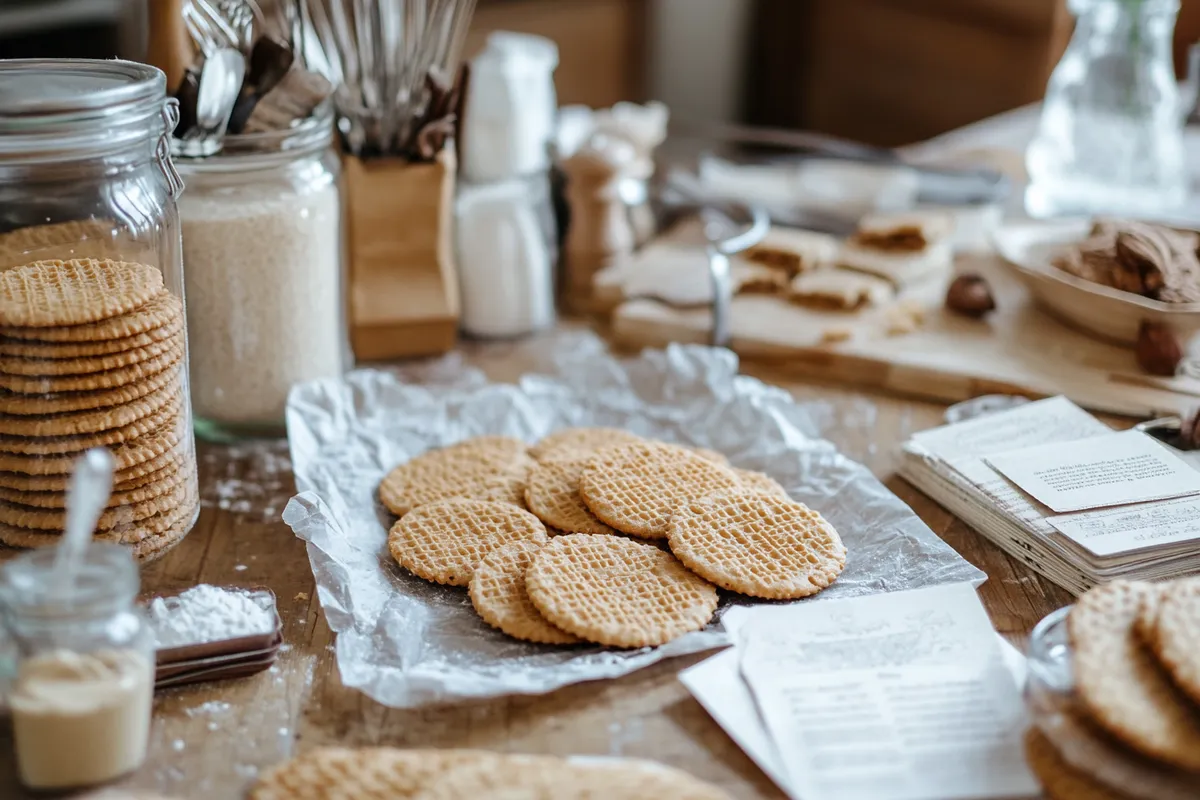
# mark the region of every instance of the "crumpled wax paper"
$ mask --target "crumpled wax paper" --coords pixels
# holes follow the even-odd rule
[[[833,586],[806,602],[960,582],[981,582],[986,577],[951,549],[863,466],[851,461],[819,437],[819,419],[827,417],[829,408],[797,404],[787,392],[739,374],[737,357],[728,350],[678,345],[625,360],[610,356],[597,338],[589,334],[558,339],[544,356],[545,374],[528,374],[515,385],[492,383],[457,356],[397,371],[363,370],[294,387],[288,402],[287,424],[298,493],[288,504],[283,517],[306,545],[326,619],[336,634],[336,654],[343,682],[387,706],[403,708],[514,693],[543,693],[573,683],[627,674],[665,658],[715,648],[731,643],[718,618],[725,607],[756,602],[722,592],[721,611],[709,626],[657,648],[618,650],[595,646],[557,647],[524,643],[505,636],[476,617],[465,590],[431,584],[405,573],[391,559],[385,542],[393,518],[377,499],[377,484],[391,468],[426,450],[482,434],[507,434],[531,442],[560,427],[595,425],[622,427],[648,437],[720,450],[736,466],[770,473],[795,498],[822,512],[840,532],[848,550],[847,567]]]

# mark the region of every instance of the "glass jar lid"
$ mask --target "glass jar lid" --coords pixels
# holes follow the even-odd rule
[[[52,60],[16,59],[0,61],[0,156],[30,156],[61,157],[67,154],[103,153],[124,147],[136,141],[158,140],[172,115],[165,96],[166,76],[156,68],[130,61],[66,59]]]
[[[67,616],[105,615],[131,604],[137,595],[139,584],[137,565],[129,548],[110,543],[92,541],[88,544],[69,589],[56,585],[55,562],[57,548],[41,548],[20,555],[0,566],[0,605],[8,614],[26,618],[52,619]]]

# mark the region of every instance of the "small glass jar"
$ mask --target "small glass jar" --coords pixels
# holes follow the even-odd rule
[[[188,313],[194,324],[190,332],[192,393],[198,435],[216,440],[283,435],[285,406],[290,387],[297,382],[339,376],[351,362],[345,307],[339,161],[332,149],[333,111],[327,105],[290,130],[227,136],[221,153],[204,158],[178,158],[178,166],[188,186],[180,202],[187,281]]]
[[[133,545],[136,557],[146,560],[162,555],[191,529],[199,512],[194,443],[187,386],[187,352],[180,231],[176,198],[183,185],[170,160],[169,135],[177,119],[176,101],[166,98],[164,73],[152,67],[125,61],[0,60],[0,297],[0,429],[0,543],[18,548],[56,544],[65,518],[65,488],[76,458],[89,447],[109,446],[115,458],[114,493],[98,525],[97,538]]]
[[[145,758],[151,721],[155,663],[153,634],[135,600],[139,589],[137,565],[126,547],[92,542],[69,582],[61,582],[55,571],[55,550],[43,550],[22,555],[0,567],[0,599],[7,642],[15,655],[16,669],[8,693],[20,779],[29,788],[57,790],[97,785],[139,769]]]

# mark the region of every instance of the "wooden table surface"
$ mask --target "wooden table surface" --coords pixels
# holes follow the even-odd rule
[[[333,637],[319,605],[304,545],[279,518],[294,489],[285,442],[262,442],[235,446],[200,445],[199,456],[204,509],[196,528],[178,548],[143,572],[143,590],[178,590],[198,583],[266,585],[275,591],[284,625],[285,649],[274,668],[254,677],[164,691],[157,694],[150,755],[144,768],[120,785],[153,790],[170,797],[222,800],[241,797],[257,771],[291,755],[323,744],[464,747],[535,753],[625,755],[655,759],[721,785],[737,798],[784,797],[675,679],[678,672],[710,654],[668,660],[620,679],[577,685],[543,696],[522,696],[411,711],[390,710],[341,685],[333,651]],[[1070,601],[1070,595],[1019,565],[892,473],[898,446],[913,431],[941,424],[943,407],[929,403],[861,394],[852,390],[798,383],[747,363],[742,371],[786,388],[800,401],[826,401],[832,422],[828,435],[846,454],[869,465],[942,538],[990,577],[980,591],[995,628],[1020,647],[1039,618]],[[510,381],[529,369],[526,347],[496,344],[465,347],[468,358],[497,381]],[[10,741],[0,741],[0,798],[26,797],[16,782]]]

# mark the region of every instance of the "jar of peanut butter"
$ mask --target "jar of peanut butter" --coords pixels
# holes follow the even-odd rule
[[[139,769],[145,758],[151,719],[155,664],[152,633],[135,601],[139,586],[138,571],[129,548],[93,541],[71,583],[64,585],[54,570],[55,550],[38,550],[20,556],[0,567],[0,601],[6,634],[17,659],[7,698],[12,719],[19,777],[28,788],[39,790],[62,790],[98,785]]]

